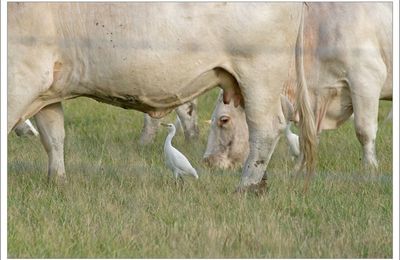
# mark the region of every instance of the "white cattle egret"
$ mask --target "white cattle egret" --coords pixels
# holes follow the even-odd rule
[[[288,123],[285,130],[285,135],[288,142],[290,152],[294,157],[298,157],[300,154],[299,139],[298,135],[294,134],[291,130],[290,128],[291,126],[291,122],[288,122]]]
[[[17,125],[14,130],[15,130],[15,132],[18,136],[27,135],[33,135],[38,136],[39,134],[38,132],[32,124],[29,119]]]
[[[39,134],[38,132],[33,125],[30,120],[26,120],[25,122],[28,126],[33,135],[38,136]]]
[[[167,124],[161,123],[161,125],[166,126],[169,133],[166,139],[164,146],[164,152],[167,166],[172,170],[176,179],[179,177],[182,181],[182,175],[186,174],[193,175],[198,180],[198,176],[196,170],[192,166],[188,160],[182,153],[172,146],[172,140],[176,132],[174,124]]]

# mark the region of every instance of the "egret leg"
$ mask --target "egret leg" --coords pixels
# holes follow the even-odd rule
[[[182,175],[179,175],[179,178],[181,181],[183,185],[185,183],[183,178]]]
[[[175,170],[174,173],[175,181],[175,185],[178,186],[179,184],[179,179],[177,179],[182,177],[179,175],[179,172]]]

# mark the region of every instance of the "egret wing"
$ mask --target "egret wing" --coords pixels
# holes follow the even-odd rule
[[[297,135],[293,134],[289,136],[291,138],[288,138],[289,144],[290,147],[293,154],[297,156],[300,154],[299,139],[299,137]]]
[[[183,172],[188,173],[193,173],[193,169],[195,172],[195,170],[186,157],[179,151],[175,148],[173,146],[171,150],[173,157],[173,162],[175,166],[176,167]]]

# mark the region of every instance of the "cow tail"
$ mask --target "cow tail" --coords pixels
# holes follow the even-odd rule
[[[316,157],[317,135],[314,114],[312,109],[305,76],[304,67],[304,44],[303,40],[304,30],[304,22],[305,4],[303,4],[301,15],[300,25],[297,38],[295,51],[296,71],[298,89],[296,97],[297,110],[299,114],[299,128],[300,138],[299,138],[302,157],[301,165],[299,172],[306,168],[307,175],[304,189],[307,191],[310,178],[314,174],[316,165]]]

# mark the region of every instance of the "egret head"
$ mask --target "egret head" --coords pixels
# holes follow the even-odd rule
[[[176,130],[174,124],[170,123],[166,124],[164,123],[162,123],[160,124],[168,129],[168,132],[174,132]]]

